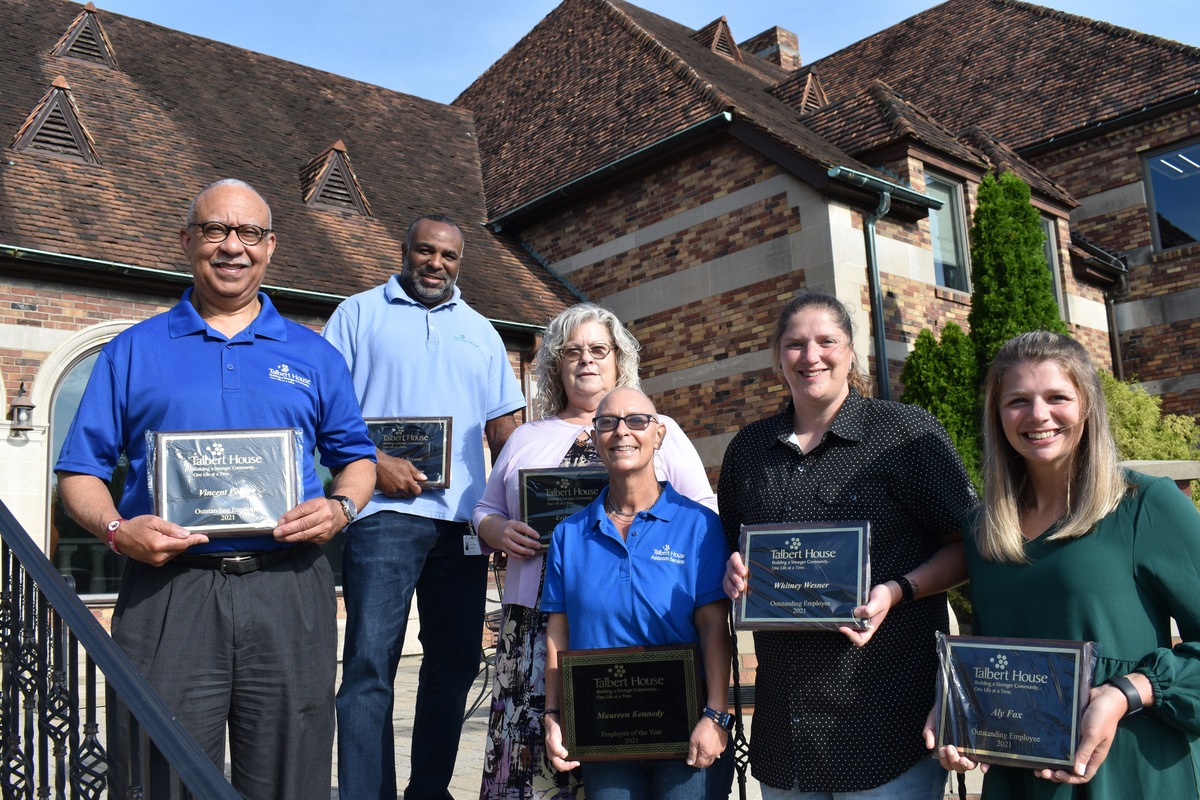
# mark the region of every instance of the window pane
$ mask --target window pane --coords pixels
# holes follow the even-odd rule
[[[1051,274],[1051,287],[1055,301],[1061,305],[1058,289],[1055,228],[1052,220],[1042,217],[1040,222],[1044,236],[1043,248],[1047,266]]]
[[[951,183],[927,176],[926,190],[929,197],[942,201],[942,208],[930,212],[929,218],[936,279],[937,283],[964,292],[969,291],[963,241],[961,195],[958,187]]]
[[[111,552],[106,545],[79,526],[66,513],[58,496],[57,477],[51,470],[49,477],[51,497],[49,554],[52,562],[61,574],[74,580],[77,592],[82,595],[116,594],[125,559]],[[77,364],[70,370],[59,385],[52,403],[51,436],[51,457],[56,462],[97,357],[93,354]],[[120,462],[114,473],[112,485],[116,487],[115,496],[119,496],[127,471],[127,463],[123,453]]]
[[[1155,215],[1154,224],[1157,230],[1160,249],[1165,250],[1200,241],[1200,143],[1193,144],[1147,158],[1148,173],[1152,190]]]

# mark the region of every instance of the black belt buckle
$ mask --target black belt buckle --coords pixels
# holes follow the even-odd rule
[[[238,555],[240,556],[222,557],[220,564],[220,572],[225,575],[243,575],[251,573],[258,570],[261,565],[261,557],[257,555]]]

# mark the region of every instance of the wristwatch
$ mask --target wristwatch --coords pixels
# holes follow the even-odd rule
[[[1105,684],[1110,685],[1122,692],[1126,697],[1128,705],[1128,710],[1124,716],[1128,717],[1138,713],[1143,710],[1144,706],[1140,693],[1129,678],[1123,675],[1119,675],[1105,681]]]
[[[903,574],[895,579],[901,590],[902,594],[902,598],[901,602],[911,602],[914,598],[915,594],[911,583]]]
[[[349,525],[356,519],[358,512],[357,508],[353,500],[348,497],[339,495],[336,495],[329,498],[339,502],[347,521],[346,524]]]
[[[702,710],[703,715],[714,721],[719,726],[729,732],[733,731],[734,725],[734,716],[730,713],[719,712],[708,706],[704,706]]]

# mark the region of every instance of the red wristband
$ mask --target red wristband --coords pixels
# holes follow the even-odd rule
[[[115,533],[122,523],[128,520],[118,519],[108,524],[107,529],[108,534],[107,541],[107,545],[112,552],[118,555],[123,555],[116,546],[115,539]]]

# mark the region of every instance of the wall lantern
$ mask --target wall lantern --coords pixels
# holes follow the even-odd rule
[[[33,431],[32,412],[35,406],[30,400],[25,388],[26,383],[22,382],[18,392],[10,404],[7,417],[11,421],[10,434],[12,438],[25,440],[27,432]]]

